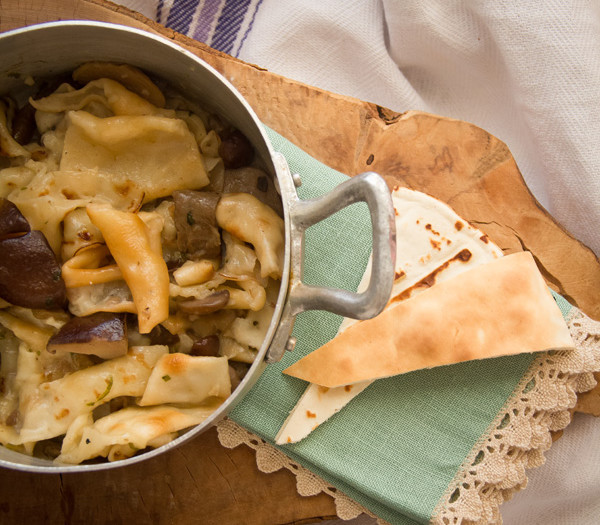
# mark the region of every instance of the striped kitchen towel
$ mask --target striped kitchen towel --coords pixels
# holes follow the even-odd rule
[[[263,0],[118,0],[119,3],[152,19],[167,27],[208,45],[213,48],[233,56],[238,57],[239,52],[253,25],[256,14]]]

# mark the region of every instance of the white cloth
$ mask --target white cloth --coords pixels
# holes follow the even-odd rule
[[[261,0],[259,7],[245,20],[244,35],[230,51],[241,59],[264,67],[272,72],[337,93],[353,96],[400,112],[416,109],[469,121],[494,134],[508,145],[529,188],[540,203],[571,233],[600,255],[600,52],[600,2],[580,0],[505,1],[499,0],[448,1],[394,0]],[[529,472],[529,487],[500,508],[506,524],[596,525],[600,517],[600,420],[579,414],[547,454],[547,464]],[[152,18],[159,6],[161,23],[167,20],[169,6],[178,0],[119,0]],[[198,12],[214,0],[198,0]],[[225,10],[229,1],[222,0],[219,9]]]
[[[469,121],[485,129],[506,143],[514,156],[528,186],[539,202],[570,232],[600,255],[600,60],[600,2],[580,0],[569,2],[547,0],[536,2],[535,9],[531,2],[419,0],[344,1],[294,0],[283,2],[263,0],[252,29],[239,53],[239,58],[265,67],[271,71],[331,91],[374,102],[400,112],[416,109]]]

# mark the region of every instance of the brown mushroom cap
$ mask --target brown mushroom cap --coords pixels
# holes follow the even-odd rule
[[[0,297],[12,304],[28,308],[41,309],[62,309],[66,304],[66,291],[65,284],[61,276],[61,267],[55,255],[42,232],[35,230],[17,237],[8,237],[0,240]]]
[[[24,145],[28,144],[31,141],[36,130],[35,109],[31,104],[27,103],[20,108],[16,112],[12,122],[12,133],[13,137],[19,144]]]
[[[24,234],[30,231],[30,226],[26,218],[21,213],[15,204],[4,198],[0,198],[0,239]]]
[[[220,341],[218,336],[213,334],[199,339],[194,342],[191,347],[190,351],[190,355],[197,356],[218,356],[220,348]]]
[[[234,169],[250,165],[254,157],[254,148],[248,139],[241,131],[234,129],[220,133],[221,143],[219,147],[219,154],[223,160],[225,168]]]
[[[50,339],[47,346],[47,351],[51,353],[62,352],[69,352],[81,354],[92,354],[104,359],[109,359],[125,355],[128,349],[127,329],[124,315],[104,312],[100,312],[84,317],[73,317],[54,335]]]
[[[221,256],[221,240],[216,221],[216,207],[220,197],[217,193],[189,190],[182,190],[173,192],[174,208],[174,219],[177,232],[177,243],[180,251],[188,254],[193,259],[213,259]]]

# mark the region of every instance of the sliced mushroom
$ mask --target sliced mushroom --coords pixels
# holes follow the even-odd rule
[[[219,356],[220,342],[218,335],[209,335],[209,336],[201,338],[195,341],[192,345],[190,350],[190,354],[194,356]]]
[[[137,68],[126,64],[119,64],[108,62],[88,62],[83,64],[73,71],[73,80],[82,84],[86,84],[91,81],[102,78],[109,78],[120,83],[128,89],[145,99],[157,107],[165,107],[165,97],[161,91],[144,72]]]
[[[237,193],[242,192],[249,193],[276,211],[282,218],[283,214],[283,210],[281,197],[277,191],[272,178],[266,174],[263,170],[250,166],[237,169],[226,169],[224,175],[223,193]]]
[[[180,338],[177,334],[173,334],[160,324],[152,329],[149,334],[150,340],[150,345],[162,345],[171,346],[179,342]]]
[[[0,240],[9,237],[13,237],[25,234],[30,231],[30,226],[26,218],[21,213],[15,204],[4,198],[0,198]]]
[[[234,169],[250,165],[254,157],[254,148],[246,136],[236,129],[220,133],[221,142],[219,149],[219,154],[223,160],[225,168]]]
[[[217,193],[187,190],[173,192],[174,208],[174,219],[177,232],[177,243],[180,251],[186,253],[194,260],[203,259],[215,259],[221,256],[221,240],[216,221],[215,213],[219,198]]]
[[[220,290],[209,295],[203,298],[198,298],[188,299],[180,302],[178,305],[179,310],[184,313],[198,315],[206,315],[217,311],[225,307],[229,301],[230,293],[228,290]]]
[[[103,312],[99,312],[85,317],[73,317],[54,335],[50,339],[47,346],[47,351],[51,353],[62,352],[68,352],[80,354],[95,355],[103,359],[110,359],[125,355],[128,349],[127,328],[124,315]]]
[[[17,143],[23,145],[27,144],[31,141],[36,130],[36,126],[35,115],[36,111],[34,107],[27,102],[27,103],[17,110],[12,121],[12,134]]]
[[[45,309],[50,310],[63,308],[66,303],[66,290],[64,282],[61,276],[61,267],[55,255],[42,232],[35,230],[17,237],[8,237],[0,240],[0,297],[13,305],[36,309]]]

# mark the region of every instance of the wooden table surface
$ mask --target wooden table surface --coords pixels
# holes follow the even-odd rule
[[[125,9],[101,0],[63,0],[59,3],[41,0],[14,0],[0,2],[0,31],[52,20],[69,19],[103,20],[137,27],[167,36],[198,55],[230,79],[255,110],[261,120],[320,161],[351,176],[370,169],[383,175],[390,187],[401,185],[431,194],[452,206],[459,214],[489,235],[506,253],[522,250],[530,250],[549,285],[594,319],[600,320],[600,263],[593,253],[567,233],[546,213],[530,194],[506,145],[483,130],[469,123],[418,112],[396,113],[374,104],[329,93],[273,74],[257,66],[247,64],[176,33]],[[287,469],[265,475],[257,469],[253,450],[243,446],[228,450],[220,445],[214,428],[176,449],[145,462],[102,472],[56,475],[38,475],[0,469],[0,523],[58,523],[249,524],[273,524],[304,523],[335,517],[334,501],[326,494],[304,497],[297,495],[294,476]],[[579,398],[578,410],[600,416],[600,388]]]

